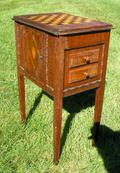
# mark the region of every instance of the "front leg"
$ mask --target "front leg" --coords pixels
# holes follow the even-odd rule
[[[108,50],[109,44],[109,40],[110,32],[107,32],[105,36],[105,42],[103,46],[102,54],[103,58],[103,62],[101,63],[103,63],[101,69],[102,67],[102,73],[100,86],[96,89],[95,105],[94,123],[94,131],[93,140],[93,144],[96,144],[98,137],[100,123],[102,110],[104,96],[105,82],[106,70],[107,64]]]
[[[100,85],[100,87],[96,89],[95,104],[95,108],[94,119],[93,134],[93,145],[95,145],[97,141],[99,132],[99,128],[101,119],[102,108],[103,104],[104,92],[104,85]]]
[[[22,71],[21,73],[19,66],[18,68],[18,82],[19,96],[19,101],[20,107],[21,119],[24,124],[26,120],[25,113],[25,88],[24,79],[24,75]]]
[[[20,110],[21,118],[22,122],[25,123],[25,90],[24,77],[23,62],[23,58],[21,54],[21,37],[22,27],[16,23],[15,24],[16,43],[16,52],[17,68],[18,83],[19,97]]]
[[[61,128],[62,112],[62,105],[63,103],[62,92],[60,92],[58,91],[55,96],[54,99],[54,119],[53,123],[54,135],[54,163],[57,164],[59,160],[60,152],[60,145],[61,141],[60,143],[61,133]]]
[[[61,37],[57,37],[55,40],[55,44],[54,61],[54,110],[53,123],[53,127],[54,147],[53,145],[54,151],[54,163],[57,164],[59,160],[60,152],[60,146],[61,128],[62,113],[63,95],[63,86],[64,80],[63,82],[64,76],[64,45],[63,38]]]

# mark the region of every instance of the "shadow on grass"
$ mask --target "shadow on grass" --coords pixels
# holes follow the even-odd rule
[[[74,119],[76,114],[80,112],[81,110],[86,109],[86,108],[94,105],[95,95],[95,90],[92,90],[78,94],[65,98],[64,99],[63,103],[63,107],[67,112],[68,110],[69,114],[65,123],[62,136],[61,137],[61,149],[60,154],[62,153],[67,137],[69,133],[70,128],[72,124],[73,119]]]
[[[99,130],[99,134],[96,146],[98,151],[98,152],[102,158],[104,162],[105,167],[108,173],[120,173],[120,131],[114,131],[108,127],[104,125],[100,125]],[[93,128],[91,130],[93,136],[94,131],[93,133]]]
[[[114,131],[106,126],[104,125],[100,125],[99,129],[99,133],[98,140],[96,146],[98,151],[102,158],[104,162],[105,167],[108,172],[109,173],[120,173],[120,131]],[[86,108],[94,105],[95,95],[95,90],[91,90],[83,93],[74,95],[63,99],[63,108],[69,112],[69,114],[65,123],[63,131],[61,138],[61,150],[60,154],[61,154],[65,144],[65,142],[69,133],[70,128],[72,124],[72,122],[75,117],[76,113],[77,113]],[[26,124],[29,121],[33,114],[35,110],[39,104],[44,93],[47,96],[52,99],[53,98],[43,91],[37,95],[37,96],[32,107],[29,112],[27,117]],[[91,130],[92,136],[94,136],[94,131],[92,127]]]
[[[31,118],[33,114],[40,102],[43,94],[43,91],[41,91],[37,96],[35,99],[34,103],[27,116],[26,121],[26,126],[28,122]]]
[[[67,138],[70,128],[72,124],[72,122],[75,117],[76,113],[80,112],[82,109],[86,109],[87,107],[92,106],[94,105],[95,95],[95,90],[91,90],[86,92],[85,92],[71,96],[68,97],[63,99],[63,107],[67,112],[68,110],[69,114],[64,126],[63,133],[61,137],[61,147],[60,154],[61,154],[65,144],[65,142]],[[26,121],[26,126],[29,120],[30,121],[31,118],[35,110],[39,104],[44,93],[46,95],[51,99],[54,99],[51,96],[46,93],[46,92],[43,91],[39,93],[35,100],[33,105],[28,114]]]

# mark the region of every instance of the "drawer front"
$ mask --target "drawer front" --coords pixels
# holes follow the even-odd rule
[[[93,48],[89,50],[88,48],[81,48],[81,49],[70,51],[72,52],[68,52],[68,56],[69,62],[68,61],[69,65],[69,68],[77,67],[80,66],[96,62],[98,62],[99,56],[99,48]]]
[[[92,82],[92,81],[100,79],[101,70],[102,56],[102,45],[97,45],[99,46],[94,46],[76,49],[68,50],[65,51],[65,72],[64,83],[64,87],[70,87],[83,84],[86,83]]]
[[[84,66],[80,68],[71,69],[69,72],[69,76],[68,83],[78,82],[84,80],[90,79],[97,76],[98,74],[98,63],[94,63],[96,64],[92,64],[90,65]]]

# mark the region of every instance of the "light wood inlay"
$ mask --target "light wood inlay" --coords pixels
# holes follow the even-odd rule
[[[33,20],[37,17],[39,17],[35,15],[36,16],[30,16],[27,18]]]
[[[75,16],[70,16],[61,24],[70,24],[72,20],[74,17]]]
[[[57,19],[53,21],[50,25],[56,25],[60,23],[61,24],[60,22],[68,15],[66,14],[61,15],[58,19]]]
[[[40,23],[42,23],[46,24],[53,20],[53,19],[57,17],[57,15],[52,15],[46,19],[45,20]]]
[[[47,17],[47,15],[43,15],[45,16],[41,16],[35,19],[34,21],[39,21],[39,22]]]
[[[72,22],[75,24],[77,24],[81,22],[82,20],[82,18],[78,17]]]

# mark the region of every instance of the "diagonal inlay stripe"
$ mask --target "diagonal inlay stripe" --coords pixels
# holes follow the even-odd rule
[[[53,15],[49,17],[41,22],[42,23],[46,24],[55,18],[57,15]]]
[[[92,22],[92,20],[87,18],[85,20],[86,23]]]
[[[46,18],[48,16],[46,15],[42,16],[37,17],[39,18],[34,19],[34,21],[38,21],[37,22],[42,20]]]
[[[77,24],[81,22],[82,20],[82,18],[78,17],[72,22],[75,24]]]
[[[29,16],[28,19],[32,19],[30,20],[37,18],[35,17],[39,17],[35,15],[36,16]]]
[[[53,22],[52,21],[50,25],[56,25],[60,23],[67,15],[68,14],[62,14],[61,16],[54,21]]]
[[[63,24],[69,24],[72,20],[74,17],[75,16],[70,16],[61,24],[65,25]]]

